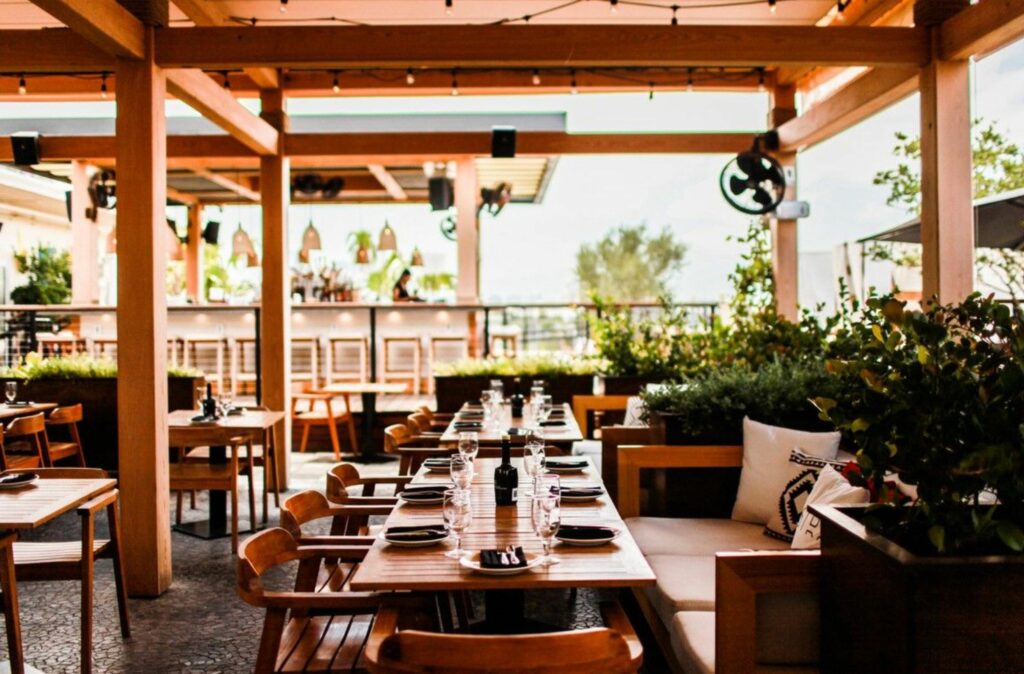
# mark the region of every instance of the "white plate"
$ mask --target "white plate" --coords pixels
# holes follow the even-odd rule
[[[475,572],[485,575],[503,576],[516,575],[526,571],[536,566],[541,563],[543,559],[541,555],[524,551],[527,560],[525,566],[508,568],[492,569],[485,569],[480,566],[480,551],[469,554],[459,559],[460,565]]]
[[[7,490],[13,490],[25,487],[34,483],[40,478],[36,474],[32,479],[28,480],[11,483],[5,483],[7,482],[0,483],[0,489]]]
[[[424,464],[424,466],[428,472],[435,473],[446,473],[450,472],[450,464],[445,464],[443,465],[439,464],[435,466],[432,465]]]
[[[562,502],[573,503],[595,501],[604,495],[604,491],[600,493],[596,493],[592,495],[578,496],[568,496],[563,493],[560,497]]]
[[[557,474],[562,474],[577,473],[585,471],[588,466],[587,465],[581,466],[566,466],[564,465],[560,466],[556,464],[545,463],[544,471]]]
[[[614,534],[607,538],[582,540],[578,539],[572,539],[562,538],[556,533],[555,538],[564,544],[572,546],[583,547],[595,547],[604,545],[615,540],[621,534],[620,530],[616,529]]]
[[[436,545],[445,541],[449,538],[447,535],[441,538],[432,539],[420,541],[400,541],[387,538],[384,531],[381,531],[378,538],[390,545],[397,547],[406,547],[410,548],[425,547]]]
[[[400,492],[399,497],[400,500],[409,505],[433,505],[442,504],[444,499],[443,496],[429,499],[406,499]]]

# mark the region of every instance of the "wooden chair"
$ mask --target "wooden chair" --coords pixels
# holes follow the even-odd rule
[[[363,477],[354,465],[345,463],[338,463],[329,470],[326,476],[326,496],[329,501],[336,504],[371,504],[387,502],[396,503],[394,496],[386,497],[377,496],[375,492],[378,485],[394,485],[396,494],[411,481],[412,476],[385,476]],[[362,486],[362,494],[353,496],[348,489]]]
[[[608,603],[600,606],[607,627],[542,634],[514,635],[479,635],[447,634],[398,629],[399,610],[389,607],[383,608],[378,615],[365,650],[366,665],[373,674],[402,674],[440,672],[457,672],[461,674],[488,674],[506,672],[520,674],[590,674],[598,671],[604,674],[633,674],[643,661],[642,646],[627,617],[618,604]]]
[[[20,613],[15,576],[14,561],[12,548],[16,538],[16,534],[8,533],[0,537],[0,596],[2,600],[8,649],[8,656],[10,660],[10,670],[12,674],[25,674],[20,621]]]
[[[18,582],[76,580],[81,581],[81,672],[92,672],[94,576],[95,560],[103,558],[112,559],[122,638],[130,638],[130,625],[125,584],[123,580],[123,553],[118,508],[118,489],[111,489],[79,507],[77,511],[82,521],[82,541],[54,542],[14,542],[13,547],[14,566]],[[104,479],[108,477],[106,471],[90,468],[45,468],[33,470],[43,479]],[[110,539],[95,539],[95,517],[100,510],[106,510]]]
[[[0,470],[29,468],[47,466],[45,418],[43,413],[13,419],[0,434]],[[16,443],[29,451],[11,452],[11,445]]]
[[[427,405],[421,405],[416,411],[423,414],[429,419],[432,426],[435,430],[444,430],[454,417],[454,413],[439,413],[434,411]]]
[[[332,505],[322,493],[312,490],[306,490],[290,497],[282,504],[281,515],[281,527],[289,531],[296,540],[303,544],[341,544],[334,540],[340,536],[347,537],[345,544],[372,544],[373,539],[367,536],[367,519],[372,516],[388,516],[396,504],[394,499],[381,499],[376,503],[368,501],[358,504]],[[331,517],[331,528],[329,537],[306,535],[302,528],[306,523]]]
[[[49,441],[48,446],[48,465],[53,466],[56,462],[69,458],[74,458],[78,466],[85,468],[86,464],[77,424],[83,419],[82,404],[76,404],[71,406],[59,407],[51,412],[45,423],[47,428],[60,428],[66,429],[70,441]]]
[[[367,382],[369,372],[369,339],[363,335],[353,335],[351,336],[328,336],[327,341],[327,346],[324,352],[324,378],[326,383],[330,384],[336,381],[346,381]]]
[[[336,461],[341,459],[341,450],[336,426],[341,423],[346,423],[350,442],[353,452],[358,452],[359,446],[348,394],[337,395],[332,393],[307,391],[292,394],[291,418],[293,427],[302,428],[302,433],[299,451],[304,452],[307,446],[310,429],[314,427],[327,427]],[[336,414],[332,401],[337,397],[341,397],[344,402],[344,411]],[[300,409],[299,401],[306,401],[306,409]],[[323,403],[323,409],[317,409],[317,402]]]
[[[413,457],[419,453],[423,454],[423,458],[430,456],[441,456],[450,454],[453,450],[439,448],[436,439],[432,441],[416,437],[405,424],[394,424],[385,428],[384,433],[385,438],[384,449],[385,454],[392,454],[400,457],[399,470],[399,475],[404,476],[412,474],[412,465]],[[419,452],[407,451],[413,449]]]
[[[416,412],[407,416],[407,425],[414,437],[424,439],[437,440],[443,435],[443,429],[439,430],[433,427],[429,417],[421,412]]]
[[[218,464],[194,462],[183,460],[169,465],[169,477],[170,489],[177,492],[177,503],[176,522],[180,525],[182,514],[182,492],[197,490],[216,490],[230,492],[231,508],[231,528],[232,550],[237,550],[239,537],[238,500],[238,477],[241,470],[251,466],[252,440],[244,437],[234,437],[229,442],[226,463]],[[179,448],[186,448],[216,445],[223,441],[220,437],[201,427],[189,429],[188,441]],[[253,531],[255,530],[256,516],[255,495],[252,469],[246,471],[248,479],[250,523]],[[246,446],[246,456],[239,460],[239,446]]]
[[[316,592],[316,583],[323,560],[332,559],[344,563],[359,563],[369,548],[365,546],[302,546],[284,529],[273,527],[247,539],[239,550],[237,564],[237,592],[246,603],[267,610],[254,669],[257,674],[284,672],[365,672],[363,649],[376,617],[376,612],[384,600],[402,607],[403,620],[427,624],[420,611],[429,607],[424,599],[418,596],[383,593]],[[261,578],[272,569],[294,561],[300,562],[294,591],[267,591]]]

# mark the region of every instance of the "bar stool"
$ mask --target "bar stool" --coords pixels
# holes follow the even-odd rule
[[[43,357],[62,356],[71,355],[86,351],[86,343],[84,339],[71,333],[59,333],[55,334],[41,334],[37,335],[37,348],[39,352]]]
[[[231,339],[230,350],[230,382],[232,395],[236,397],[243,391],[244,385],[250,383],[255,387],[256,375],[256,343],[254,338],[245,337]]]
[[[389,336],[383,338],[383,369],[381,378],[382,382],[393,381],[411,381],[413,395],[419,395],[421,390],[421,368],[422,350],[420,338],[416,336]]]
[[[47,429],[66,429],[69,441],[49,441],[47,455],[48,465],[52,466],[58,461],[68,458],[74,458],[78,466],[85,468],[86,464],[77,425],[83,418],[82,404],[76,404],[71,406],[59,407],[51,412],[45,423]]]
[[[107,359],[116,362],[117,358],[117,338],[93,338],[91,341],[91,353],[93,358],[98,359]]]
[[[186,337],[182,339],[183,361],[183,366],[187,368],[192,367],[203,370],[207,382],[211,382],[217,392],[223,391],[226,383],[225,370],[226,340],[221,337],[202,337],[194,338]],[[212,361],[213,368],[210,367]]]
[[[327,346],[324,352],[324,378],[327,385],[337,381],[356,381],[362,383],[367,381],[369,369],[369,341],[366,336],[353,335],[349,336],[331,336],[327,338]]]
[[[517,327],[507,327],[499,326],[496,328],[492,328],[490,332],[490,354],[508,357],[515,357],[518,353],[518,342],[520,331]]]
[[[319,337],[302,337],[291,339],[291,382],[307,383],[314,389],[319,386],[318,361],[319,345]]]
[[[432,395],[435,391],[435,383],[433,375],[438,364],[450,362],[468,358],[469,354],[469,346],[467,337],[447,335],[443,336],[428,336],[428,363],[430,375],[428,382],[428,393]]]

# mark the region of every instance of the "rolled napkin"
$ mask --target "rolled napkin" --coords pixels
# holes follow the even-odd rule
[[[491,569],[517,568],[526,566],[526,556],[521,546],[514,549],[517,560],[515,564],[511,563],[509,554],[502,550],[482,550],[480,554],[480,568]]]
[[[590,525],[561,525],[558,530],[557,537],[562,538],[568,538],[576,540],[596,540],[608,538],[614,536],[618,531],[610,527]]]

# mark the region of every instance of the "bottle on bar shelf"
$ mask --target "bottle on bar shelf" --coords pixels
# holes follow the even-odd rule
[[[508,506],[515,505],[517,501],[518,481],[518,471],[511,463],[511,440],[509,434],[503,434],[501,442],[501,463],[495,470],[494,477],[496,506]]]
[[[521,382],[519,376],[513,379],[513,392],[510,398],[511,418],[521,418],[523,415],[523,411],[525,400],[521,390]]]

